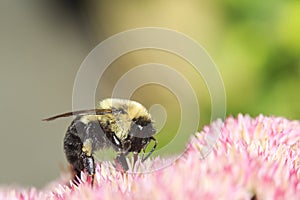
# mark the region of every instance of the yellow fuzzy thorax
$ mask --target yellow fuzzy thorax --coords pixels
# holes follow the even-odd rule
[[[128,116],[131,120],[142,116],[148,118],[150,121],[151,117],[147,110],[144,106],[139,103],[135,101],[124,99],[104,99],[98,103],[97,108],[102,109],[113,109],[111,108],[118,109],[123,109],[126,113],[127,111]]]
[[[96,107],[98,109],[111,109],[116,110],[116,112],[102,115],[86,115],[81,117],[81,121],[86,124],[92,121],[98,121],[102,124],[104,125],[108,122],[110,123],[110,127],[115,133],[118,138],[122,140],[126,138],[128,134],[133,119],[136,118],[143,117],[150,120],[151,122],[151,117],[146,108],[138,102],[129,100],[121,99],[105,99],[101,101],[100,101]],[[122,111],[123,112],[118,112],[118,111]]]

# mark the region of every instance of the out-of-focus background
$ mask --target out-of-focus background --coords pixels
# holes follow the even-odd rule
[[[255,116],[259,114],[283,116],[293,119],[300,119],[300,2],[296,0],[280,1],[242,1],[234,0],[212,1],[101,1],[67,0],[1,0],[0,5],[0,89],[1,93],[0,116],[1,131],[0,136],[0,185],[18,185],[42,187],[59,176],[62,167],[67,166],[62,148],[64,132],[72,119],[58,120],[52,123],[44,123],[41,119],[52,115],[71,110],[73,85],[77,71],[86,55],[100,42],[112,35],[129,29],[143,27],[160,27],[172,29],[183,33],[194,39],[204,47],[218,66],[225,85],[227,98],[227,115],[235,115],[241,112]],[[178,70],[193,83],[201,79],[187,62],[167,52],[151,50],[145,50],[130,53],[121,57],[111,65],[99,83],[96,99],[109,97],[114,84],[122,74],[137,65],[150,62],[167,64]],[[141,102],[147,106],[157,102],[163,104],[168,114],[168,120],[158,137],[160,144],[167,143],[170,138],[166,133],[174,132],[180,119],[180,111],[177,100],[172,93],[157,85],[146,85],[135,92],[132,98]],[[210,121],[210,98],[204,82],[198,85],[192,84],[201,105],[201,116],[199,130]]]

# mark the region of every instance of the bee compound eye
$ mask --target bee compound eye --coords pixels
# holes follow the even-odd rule
[[[143,126],[139,125],[137,126],[140,131],[143,129]]]

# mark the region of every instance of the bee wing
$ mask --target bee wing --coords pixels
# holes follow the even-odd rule
[[[89,109],[87,110],[82,110],[70,112],[65,113],[54,116],[49,118],[43,119],[43,121],[50,121],[54,120],[58,118],[65,117],[73,116],[84,115],[102,115],[106,114],[113,113],[113,110],[111,109]]]

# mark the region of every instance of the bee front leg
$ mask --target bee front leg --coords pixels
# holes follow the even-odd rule
[[[123,153],[119,153],[116,158],[115,160],[116,164],[116,168],[120,171],[121,171],[125,172],[128,171],[129,168],[128,165],[125,154]]]
[[[131,145],[130,141],[128,142],[122,143],[118,137],[117,137],[114,133],[112,137],[113,139],[113,145],[114,149],[118,152],[118,154],[115,160],[116,169],[123,172],[128,171],[129,168],[128,165],[126,158],[127,153],[128,155],[128,150],[130,149]]]
[[[138,159],[138,152],[133,152],[133,167],[134,167]]]

